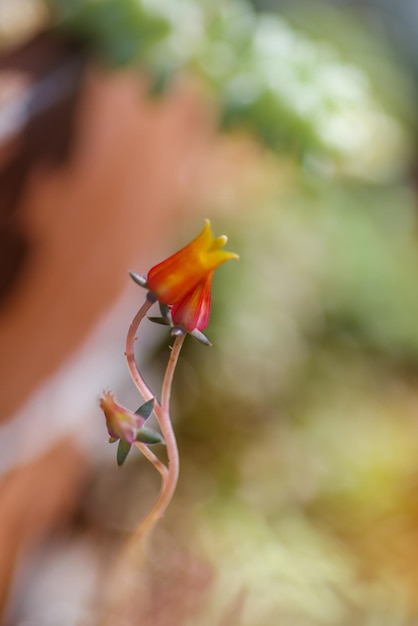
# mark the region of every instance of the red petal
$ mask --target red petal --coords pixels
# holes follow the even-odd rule
[[[178,303],[173,306],[172,311],[172,318],[175,325],[182,325],[189,331],[196,329],[203,330],[207,325],[209,320],[211,300],[211,289],[213,272],[210,272],[205,279],[201,282]]]

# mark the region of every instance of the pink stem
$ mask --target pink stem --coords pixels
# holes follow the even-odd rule
[[[132,544],[136,544],[136,536],[142,540],[150,533],[157,521],[163,517],[164,513],[172,498],[177,484],[179,472],[179,458],[177,444],[171,422],[169,410],[172,380],[180,351],[184,341],[185,335],[176,336],[171,352],[163,382],[162,390],[161,403],[155,398],[154,411],[166,444],[168,463],[168,468],[154,455],[148,447],[138,442],[136,444],[138,448],[153,464],[162,476],[162,483],[160,495],[148,515],[139,526],[132,539]],[[128,367],[132,378],[138,390],[146,401],[155,397],[145,381],[136,364],[134,353],[134,344],[139,325],[152,305],[152,301],[146,300],[132,321],[129,328],[126,341],[126,355]]]
[[[146,383],[143,377],[137,367],[134,352],[134,345],[136,338],[136,333],[141,322],[153,304],[154,303],[147,299],[138,311],[131,323],[127,334],[125,355],[127,360],[127,364],[132,378],[138,390],[143,397],[145,401],[147,401],[155,397],[154,395]],[[158,402],[157,399],[155,398],[155,403],[157,406]]]
[[[175,369],[183,342],[186,335],[182,335],[176,337],[172,348],[163,383],[161,404],[156,405],[155,409],[155,413],[165,441],[168,460],[168,472],[163,478],[160,495],[149,513],[136,530],[132,539],[132,546],[139,542],[145,542],[149,536],[156,523],[162,518],[175,492],[179,474],[179,457],[177,444],[170,417],[169,408],[172,382]]]
[[[147,299],[136,314],[130,325],[127,336],[126,343],[126,349],[125,353],[129,370],[132,378],[138,390],[145,400],[147,401],[154,397],[154,395],[149,388],[137,367],[134,352],[134,346],[136,338],[136,333],[141,322],[153,303]],[[168,473],[168,469],[149,448],[147,445],[140,442],[135,442],[135,445],[138,449],[154,466],[161,475],[164,482]],[[155,398],[155,403],[157,406],[158,402]]]
[[[130,603],[138,592],[135,582],[135,577],[131,575],[133,569],[140,567],[146,555],[146,545],[152,531],[156,524],[163,516],[174,494],[178,479],[179,471],[179,457],[177,444],[169,413],[171,389],[174,373],[185,335],[176,336],[172,349],[163,381],[161,403],[155,400],[154,411],[166,444],[168,463],[168,468],[152,453],[147,446],[138,442],[136,444],[139,449],[153,464],[162,476],[162,483],[159,497],[146,517],[139,525],[131,537],[114,571],[114,583],[119,591],[118,595],[113,597],[102,622],[102,626],[114,626],[122,623],[124,614],[129,614]],[[133,347],[138,326],[151,306],[152,302],[146,301],[137,313],[130,326],[127,337],[126,346],[126,356],[130,373],[136,386],[146,401],[154,397],[144,380],[136,365]]]

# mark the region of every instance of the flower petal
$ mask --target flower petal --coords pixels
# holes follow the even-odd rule
[[[100,406],[105,414],[107,429],[109,434],[112,439],[120,439],[130,443],[135,442],[137,430],[142,427],[145,422],[144,418],[123,407],[115,402],[112,392],[105,391],[100,400]]]
[[[189,332],[195,329],[202,330],[207,326],[209,320],[211,300],[211,290],[213,271],[206,276],[206,278],[184,297],[182,301],[172,307],[172,318],[174,324],[184,326]]]
[[[228,239],[224,236],[214,238],[209,220],[206,220],[203,230],[193,241],[170,257],[155,266],[148,272],[147,279],[148,286],[162,304],[173,305],[179,304],[198,285],[221,264],[231,259],[238,258],[236,254],[221,249]]]

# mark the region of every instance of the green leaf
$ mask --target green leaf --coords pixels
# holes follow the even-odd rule
[[[114,437],[109,437],[109,438],[108,442],[110,443],[114,443],[119,440],[117,439],[119,438]]]
[[[160,432],[153,429],[147,427],[143,427],[138,431],[136,440],[143,443],[150,444],[160,444],[160,443],[164,444],[165,442]]]
[[[146,402],[138,408],[135,412],[135,414],[145,419],[145,420],[149,418],[153,411],[155,399],[153,397],[152,399]]]
[[[153,49],[170,34],[171,28],[169,20],[145,7],[137,0],[50,0],[51,10],[55,23],[61,28],[69,32],[79,40],[84,41],[103,59],[111,64],[119,66],[140,62],[149,57]]]
[[[119,443],[117,451],[117,463],[119,467],[123,465],[131,448],[131,444],[127,442],[124,440],[120,440]]]
[[[173,324],[171,314],[171,309],[169,306],[159,303],[161,315],[161,317],[148,317],[149,320],[155,323],[167,326],[172,326]]]
[[[162,325],[166,326],[170,326],[170,322],[165,318],[163,317],[159,317],[149,316],[148,319],[152,322]]]

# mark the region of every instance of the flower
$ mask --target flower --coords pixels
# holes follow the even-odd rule
[[[105,415],[108,432],[112,440],[122,440],[130,444],[136,441],[138,432],[144,424],[148,416],[152,413],[153,401],[147,403],[140,408],[141,414],[134,413],[118,404],[114,399],[113,394],[109,391],[105,391],[100,400],[100,405]]]
[[[205,329],[209,319],[211,298],[211,285],[214,270],[226,261],[239,258],[237,254],[222,250],[227,240],[227,236],[214,237],[209,220],[206,220],[203,230],[192,242],[165,260],[155,266],[147,273],[147,286],[161,304],[172,306],[171,312],[174,325],[182,326],[188,331]]]
[[[201,282],[178,303],[173,306],[171,312],[172,318],[174,325],[184,326],[187,330],[191,331],[196,328],[201,331],[207,326],[209,320],[211,299],[211,291],[213,271],[208,274],[206,278]]]

